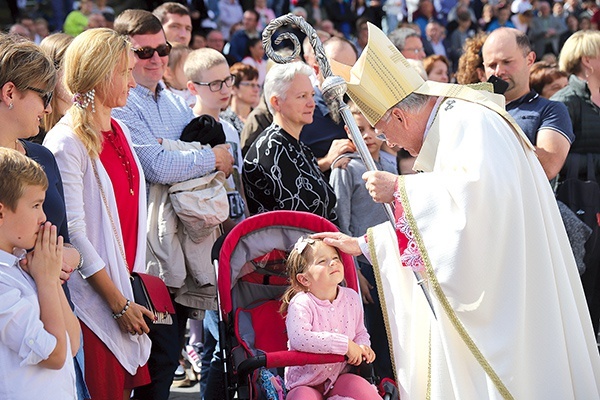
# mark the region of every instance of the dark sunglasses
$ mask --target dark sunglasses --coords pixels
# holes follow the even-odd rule
[[[52,99],[53,95],[53,92],[51,91],[48,92],[41,89],[36,88],[32,87],[26,87],[27,90],[30,90],[35,92],[39,94],[43,101],[44,107],[44,109],[46,109],[50,103]]]
[[[169,55],[173,46],[170,43],[166,42],[166,44],[162,44],[156,47],[157,48],[148,47],[136,48],[132,48],[132,49],[139,59],[145,60],[153,57],[154,52],[157,52],[160,57],[164,57]]]

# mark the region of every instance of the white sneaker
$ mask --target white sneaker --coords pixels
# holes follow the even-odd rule
[[[199,374],[201,371],[201,360],[199,354],[201,352],[201,348],[196,345],[186,345],[184,351],[182,352],[184,357],[189,361],[195,373]]]
[[[184,366],[180,364],[177,368],[174,374],[174,380],[182,380],[186,377],[186,373],[185,368]]]

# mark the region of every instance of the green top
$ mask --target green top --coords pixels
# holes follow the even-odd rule
[[[88,24],[88,17],[84,15],[81,11],[71,11],[67,16],[64,23],[63,28],[64,33],[68,34],[72,36],[76,36],[83,32],[86,28]]]

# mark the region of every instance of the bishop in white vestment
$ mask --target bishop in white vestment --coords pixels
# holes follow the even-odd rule
[[[545,399],[600,399],[600,359],[575,262],[551,188],[531,145],[496,97],[462,86],[424,82],[411,71],[403,58],[379,30],[371,25],[369,43],[353,70],[340,73],[349,83],[349,94],[374,126],[386,134],[388,142],[401,145],[418,154],[414,168],[419,174],[398,177],[382,172],[367,172],[367,186],[376,201],[393,201],[395,208],[395,226],[388,222],[370,229],[365,238],[351,238],[338,234],[320,234],[328,243],[354,254],[362,250],[371,260],[376,271],[396,375],[402,399]],[[414,277],[413,270],[421,271],[426,280],[425,287],[432,300],[434,315]],[[426,96],[424,104],[407,108],[398,103],[413,93]],[[410,147],[415,136],[419,137],[418,146]]]

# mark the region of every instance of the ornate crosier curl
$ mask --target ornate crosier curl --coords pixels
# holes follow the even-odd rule
[[[347,89],[347,85],[344,79],[333,74],[322,43],[315,29],[302,18],[288,13],[273,20],[263,29],[262,40],[266,55],[274,61],[281,64],[291,62],[300,54],[301,46],[299,39],[292,32],[284,32],[277,36],[274,42],[277,46],[284,40],[291,40],[293,45],[293,51],[291,55],[283,57],[274,51],[272,43],[272,38],[277,29],[285,25],[293,25],[306,34],[309,41],[314,50],[316,60],[324,78],[321,88],[323,98],[332,114],[339,112],[349,130],[354,143],[368,171],[374,171],[378,169],[364,141],[352,114],[343,97]],[[435,313],[430,295],[424,285],[426,281],[419,271],[413,271],[417,282],[421,287],[435,318]],[[382,204],[390,222],[395,225],[394,213],[390,204]],[[307,245],[300,242],[295,245],[302,248],[297,250],[301,253]]]
[[[85,93],[75,93],[73,97],[73,104],[81,109],[86,109],[91,104],[93,114],[95,111],[95,105],[94,101],[95,97],[95,89],[91,89],[91,90]]]

